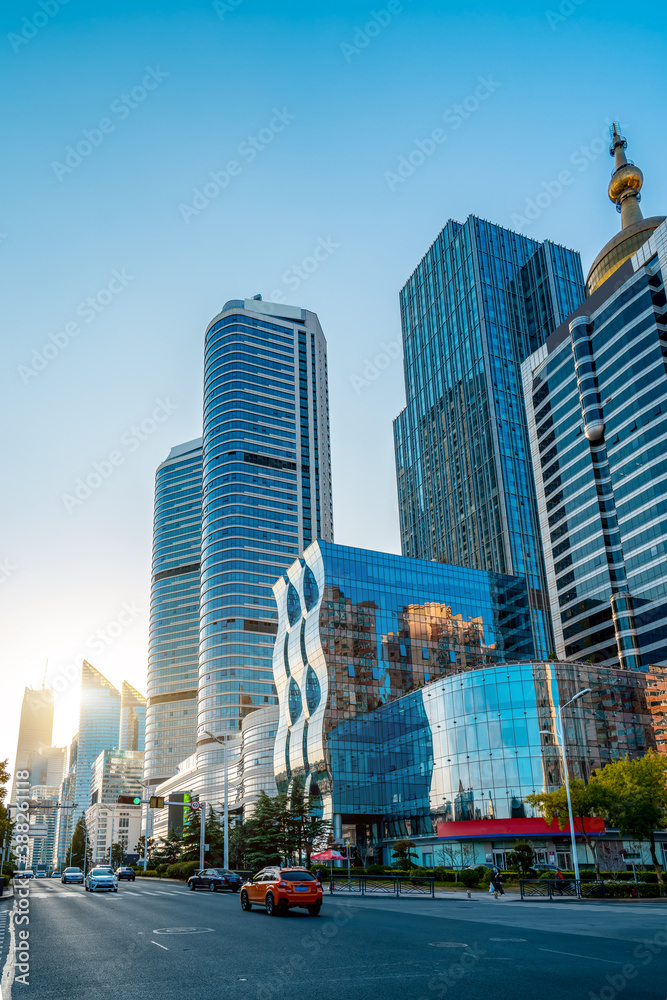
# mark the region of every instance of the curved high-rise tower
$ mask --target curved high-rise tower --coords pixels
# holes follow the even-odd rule
[[[277,703],[272,671],[272,652],[278,619],[272,586],[314,538],[333,539],[326,347],[326,342],[316,314],[302,309],[263,301],[259,298],[228,301],[206,330],[204,386],[200,644],[197,757],[199,769],[215,769],[223,749],[213,738],[238,734],[244,717],[256,708]]]

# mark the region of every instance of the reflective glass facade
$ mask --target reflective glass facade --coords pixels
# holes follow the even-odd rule
[[[663,275],[667,267],[667,225],[663,223],[633,257],[624,263],[523,365],[523,379],[556,646],[560,657],[645,669],[652,664],[667,665],[667,310]]]
[[[145,778],[149,784],[155,784],[175,773],[177,765],[195,751],[198,680],[202,452],[200,439],[174,447],[156,472],[151,603],[149,639],[145,752]]]
[[[49,747],[52,741],[54,699],[53,690],[45,688],[36,690],[25,688],[21,711],[15,761],[9,803],[16,804],[16,771],[28,768],[31,755],[38,752],[42,746]]]
[[[74,783],[74,801],[78,806],[71,811],[70,830],[74,829],[78,820],[90,803],[91,768],[101,751],[119,746],[121,694],[98,670],[84,660],[82,667],[81,689]]]
[[[593,690],[563,712],[569,776],[588,779],[593,770],[627,754],[638,757],[655,745],[652,716],[647,703],[645,676],[634,672],[591,665],[545,661],[506,664],[443,677],[383,707],[351,721],[342,722],[327,735],[333,810],[361,833],[368,829],[373,843],[404,836],[446,836],[442,823],[518,819],[536,815],[524,801],[526,794],[557,789],[563,782],[562,760],[555,739],[539,731],[555,732],[558,708],[586,686]]]
[[[273,669],[281,709],[273,761],[278,789],[285,790],[293,776],[306,776],[307,786],[322,793],[324,811],[331,811],[334,776],[328,738],[333,728],[397,699],[439,677],[456,676],[513,658],[532,655],[533,647],[525,579],[315,541],[274,586],[279,615]]]
[[[545,657],[553,647],[519,365],[585,297],[579,254],[548,242],[542,244],[472,216],[464,223],[448,222],[401,292],[401,318],[403,330],[406,406],[394,423],[394,429],[402,550],[404,555],[526,577],[536,653]]]
[[[119,743],[119,750],[136,751],[144,752],[145,738],[146,712],[146,700],[129,682],[123,681],[121,691],[121,713]]]
[[[208,327],[205,344],[201,596],[198,764],[206,770],[216,767],[223,749],[205,733],[239,732],[243,719],[255,709],[277,703],[271,662],[278,618],[271,585],[314,537],[332,538],[332,510],[326,354],[326,342],[316,315],[302,309],[256,300],[232,300]]]

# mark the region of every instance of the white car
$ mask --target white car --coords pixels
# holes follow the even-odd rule
[[[102,890],[118,892],[118,882],[114,874],[106,869],[100,868],[94,868],[86,875],[85,882],[85,890],[92,892]]]

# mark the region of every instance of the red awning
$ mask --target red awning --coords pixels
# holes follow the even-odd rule
[[[311,861],[322,861],[345,860],[344,856],[338,852],[330,849],[317,854],[311,854]]]
[[[556,818],[549,824],[542,817],[528,818],[474,820],[442,823],[437,823],[437,836],[441,839],[468,839],[479,838],[492,839],[507,836],[569,836],[569,821],[562,830]],[[583,821],[586,834],[599,836],[605,834],[605,825],[603,819],[587,818]],[[581,820],[575,819],[575,834],[581,834]]]

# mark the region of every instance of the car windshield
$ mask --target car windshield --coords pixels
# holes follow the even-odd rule
[[[292,881],[314,881],[315,877],[310,871],[284,871],[280,873],[283,880]]]
[[[94,876],[109,876],[110,872],[106,869],[102,868],[96,868],[90,873]]]
[[[80,873],[81,869],[79,868],[67,868],[65,871],[68,873]]]
[[[212,873],[219,876],[228,876],[234,874],[228,870],[222,869],[214,869],[213,868]]]

